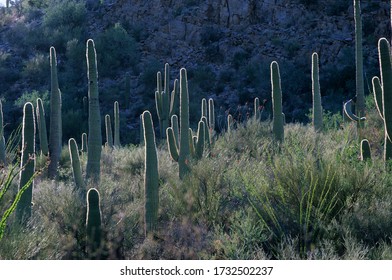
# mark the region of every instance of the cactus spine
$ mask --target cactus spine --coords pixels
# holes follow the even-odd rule
[[[97,60],[96,56],[96,52],[94,42],[91,38],[87,41],[86,52],[88,75],[88,94],[89,112],[88,125],[89,129],[88,136],[88,143],[86,175],[86,179],[91,179],[95,182],[98,182],[100,179],[100,164],[102,144],[101,126],[101,122],[99,102],[98,81]]]
[[[105,115],[105,119],[106,137],[106,143],[109,148],[113,148],[113,137],[111,123],[110,115],[106,114],[108,115]]]
[[[312,57],[312,85],[313,107],[313,126],[315,131],[321,131],[323,127],[323,111],[321,103],[320,85],[319,82],[319,63],[318,54],[313,52]]]
[[[61,94],[58,83],[57,69],[57,65],[56,52],[54,47],[50,47],[50,56],[51,78],[51,86],[50,109],[50,127],[49,144],[49,148],[50,162],[48,168],[48,172],[49,178],[55,178],[57,174],[58,165],[60,157],[62,141],[61,140],[62,135],[61,128],[62,130],[61,105]]]
[[[71,162],[74,180],[75,182],[76,189],[84,191],[84,184],[82,176],[80,161],[79,156],[78,147],[76,142],[74,138],[70,138],[68,143],[69,151]]]
[[[114,145],[117,149],[118,148],[121,146],[120,141],[120,121],[119,108],[119,104],[116,100],[114,103]]]
[[[144,176],[145,186],[145,216],[144,214],[145,222],[145,237],[149,233],[154,231],[157,227],[158,214],[159,202],[159,184],[158,161],[156,146],[154,129],[151,115],[149,111],[145,111],[142,116],[143,124],[144,137],[145,147],[145,172]]]
[[[35,126],[34,107],[32,103],[29,102],[24,105],[23,113],[22,136],[22,145],[21,166],[22,170],[20,172],[19,190],[23,188],[29,181],[34,175],[35,169]],[[32,182],[30,187],[24,191],[21,197],[17,207],[17,218],[21,223],[25,223],[31,216],[32,194],[33,184]]]
[[[179,177],[182,179],[189,171],[189,158],[190,154],[189,135],[189,99],[187,79],[187,73],[185,68],[180,69],[180,133],[179,150],[175,144],[175,138],[173,128],[169,127],[167,130],[167,140],[170,153],[172,158],[179,163]]]
[[[279,66],[277,62],[273,61],[270,66],[271,70],[272,97],[273,105],[273,132],[275,139],[279,142],[284,142],[284,122],[282,110],[282,100],[281,81],[280,77]]]
[[[45,114],[42,100],[38,97],[37,102],[36,112],[38,128],[40,144],[41,151],[43,155],[47,156],[49,153],[47,135],[46,123],[45,118]]]
[[[2,103],[0,100],[0,165],[5,165],[6,163],[6,147],[4,134],[3,115],[2,107]]]
[[[169,86],[170,79],[169,74],[169,64],[167,63],[165,64],[164,81],[164,86],[162,90],[162,85],[161,74],[159,71],[157,74],[157,90],[155,94],[155,98],[157,114],[159,119],[161,138],[165,138],[166,129],[168,128],[170,119],[172,115],[176,113],[176,109],[178,104],[177,89],[177,80],[174,81],[174,88],[170,95]]]
[[[354,7],[355,29],[355,49],[356,71],[356,115],[360,118],[365,116],[365,102],[364,90],[363,67],[363,62],[362,39],[362,22],[361,15],[360,0],[354,0]],[[364,125],[360,122],[357,122],[358,127]]]
[[[102,222],[101,218],[100,199],[100,195],[97,189],[93,188],[90,188],[87,193],[87,200],[86,231],[87,251],[91,257],[92,256],[95,257],[98,251],[101,246],[102,234],[101,224]]]

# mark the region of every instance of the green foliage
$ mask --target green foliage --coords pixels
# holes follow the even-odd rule
[[[102,55],[98,55],[98,63],[100,66],[100,75],[103,77],[113,77],[121,73],[119,72],[126,67],[133,67],[139,62],[139,56],[137,44],[133,37],[122,27],[120,23],[116,23],[113,27],[109,28],[97,37],[96,44],[97,52]]]

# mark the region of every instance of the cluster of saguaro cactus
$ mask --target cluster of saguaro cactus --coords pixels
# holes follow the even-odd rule
[[[19,190],[23,188],[30,180],[34,176],[35,168],[35,126],[34,107],[32,103],[28,102],[24,105],[23,112],[22,137],[22,145],[21,166],[19,186]],[[33,184],[32,182],[30,187],[24,191],[19,201],[16,212],[19,222],[24,223],[29,219],[31,215],[32,199],[32,194]]]
[[[392,140],[390,135],[392,135],[392,107],[391,109],[392,101],[392,71],[391,54],[391,50],[390,45],[387,39],[381,38],[378,43],[380,69],[381,83],[379,78],[375,77],[372,79],[373,85],[373,89],[375,100],[377,107],[379,113],[384,122],[384,141],[385,139],[384,148],[384,160],[386,161],[392,158]]]
[[[4,134],[3,116],[2,103],[0,100],[0,165],[5,165],[6,163],[6,146]]]
[[[312,57],[312,86],[313,108],[312,112],[313,116],[313,126],[316,132],[317,131],[321,131],[323,127],[323,111],[321,103],[321,97],[319,79],[319,63],[318,54],[313,52]]]
[[[49,149],[50,161],[48,169],[48,174],[50,178],[55,178],[57,174],[58,165],[60,157],[62,141],[61,142],[62,134],[61,101],[61,94],[58,83],[57,69],[57,65],[56,52],[54,47],[50,47],[50,52],[51,81],[50,113],[50,128],[49,145]]]
[[[99,101],[98,82],[97,59],[94,41],[90,38],[87,42],[86,50],[88,82],[88,94],[89,112],[88,125],[89,129],[88,136],[87,165],[86,170],[86,178],[98,183],[100,176],[100,164],[102,144],[101,125],[101,121]]]
[[[36,113],[38,130],[41,153],[46,157],[49,153],[46,124],[45,117],[45,113],[42,100],[43,99],[39,98],[37,100]]]
[[[175,138],[174,131],[172,127],[167,127],[167,141],[169,149],[172,159],[178,161],[179,167],[179,177],[182,178],[189,172],[190,143],[189,132],[189,99],[187,79],[187,73],[185,68],[180,69],[180,125],[179,148],[176,143]]]
[[[166,131],[169,126],[169,122],[171,118],[171,116],[175,114],[177,109],[178,103],[177,85],[178,81],[176,79],[174,82],[174,87],[172,92],[170,94],[169,87],[170,78],[169,71],[169,64],[167,63],[165,64],[164,79],[164,86],[162,89],[162,80],[160,71],[157,74],[157,91],[155,92],[155,96],[156,108],[159,121],[160,128],[161,138],[165,138]]]
[[[155,138],[154,128],[150,111],[145,111],[142,115],[145,149],[145,161],[144,182],[145,192],[144,190],[145,198],[145,210],[144,214],[145,226],[145,236],[157,229],[158,214],[159,202],[159,183],[158,160]]]
[[[87,253],[92,257],[97,257],[100,247],[101,249],[102,234],[102,230],[101,226],[102,222],[101,216],[100,201],[100,195],[97,189],[93,188],[90,188],[87,193],[87,198],[86,233],[86,243]]]
[[[271,72],[272,95],[273,107],[273,134],[275,138],[278,142],[284,142],[284,116],[282,110],[282,100],[281,81],[280,77],[279,66],[277,62],[273,61],[270,66]]]

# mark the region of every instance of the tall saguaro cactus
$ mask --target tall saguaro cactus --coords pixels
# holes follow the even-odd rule
[[[35,126],[34,107],[32,103],[29,102],[24,105],[23,112],[22,137],[22,146],[21,165],[22,169],[20,172],[19,190],[23,188],[30,180],[34,176],[35,168]],[[31,217],[32,195],[33,184],[32,182],[30,187],[24,191],[21,197],[17,207],[17,217],[20,223],[24,223]]]
[[[118,148],[121,146],[120,141],[120,119],[119,108],[119,104],[116,100],[114,103],[114,145],[117,149]]]
[[[48,168],[48,172],[49,178],[55,178],[57,175],[58,164],[60,158],[62,141],[61,140],[62,134],[61,129],[62,129],[61,106],[61,94],[58,83],[57,69],[57,65],[56,52],[54,47],[50,47],[50,52],[51,81],[50,113],[50,127],[49,144],[49,148],[50,162]]]
[[[0,100],[0,165],[5,165],[6,163],[6,147],[4,134],[3,115],[2,107],[2,103]]]
[[[313,126],[316,132],[322,130],[323,126],[323,112],[321,102],[321,97],[319,79],[319,63],[318,54],[313,52],[312,57],[312,86],[313,108]]]
[[[86,178],[98,182],[100,179],[100,164],[102,144],[101,123],[99,100],[98,83],[98,75],[95,45],[93,40],[89,39],[87,42],[86,50],[88,82],[88,92],[89,114],[88,125],[89,129],[88,134],[88,143],[86,175]]]
[[[380,115],[384,122],[385,139],[384,148],[384,160],[386,161],[392,159],[392,91],[392,71],[391,54],[391,50],[389,42],[385,38],[381,38],[378,43],[379,55],[380,72],[381,76],[381,81],[376,77],[372,79],[373,85],[373,89],[375,97],[376,104]]]
[[[280,142],[284,142],[284,122],[282,108],[282,100],[281,81],[280,77],[279,66],[277,62],[273,61],[270,66],[271,72],[272,97],[273,105],[273,133],[276,140]]]
[[[47,156],[49,152],[48,146],[47,133],[45,117],[45,114],[42,99],[38,97],[37,102],[36,112],[38,128],[40,145],[41,151],[43,155]]]
[[[355,30],[355,50],[356,72],[356,115],[361,118],[365,116],[365,101],[364,90],[363,67],[363,62],[362,39],[362,22],[361,15],[360,0],[354,0],[354,8]],[[358,122],[358,126],[363,126],[363,122]]]
[[[98,190],[94,188],[90,188],[87,193],[87,215],[86,222],[87,246],[87,251],[91,257],[97,257],[98,251],[101,246],[102,236],[102,231],[101,224],[102,222],[101,217],[100,200],[100,196]]]
[[[157,226],[158,217],[159,199],[159,183],[158,160],[155,138],[154,128],[150,111],[144,111],[142,115],[145,149],[145,171],[144,176],[145,192],[145,210],[144,214],[145,226],[145,235],[156,230]]]
[[[111,119],[109,114],[105,115],[105,120],[106,138],[106,143],[109,148],[113,148],[113,136],[111,124]]]
[[[169,127],[167,130],[167,140],[169,149],[171,156],[174,160],[178,161],[179,165],[179,177],[182,179],[189,171],[190,144],[189,143],[189,97],[188,90],[187,73],[185,68],[180,69],[180,133],[179,150],[176,144],[173,128]]]

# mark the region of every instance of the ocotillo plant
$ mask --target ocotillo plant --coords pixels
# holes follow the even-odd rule
[[[157,90],[155,94],[156,109],[159,120],[161,134],[161,138],[165,138],[166,129],[168,128],[170,119],[172,115],[176,113],[176,109],[178,105],[177,88],[177,80],[174,81],[174,88],[170,95],[169,86],[170,79],[169,76],[169,65],[167,62],[165,65],[164,82],[164,86],[162,90],[162,85],[161,74],[159,71],[157,74]]]
[[[32,103],[29,102],[24,105],[23,112],[22,137],[22,145],[21,166],[19,186],[19,190],[23,188],[30,180],[34,176],[35,168],[35,126],[34,107]],[[30,187],[24,191],[21,197],[17,207],[17,217],[19,222],[23,224],[31,217],[32,195],[32,191],[34,183],[31,183],[31,187]]]
[[[120,119],[119,108],[119,104],[116,100],[114,103],[114,145],[117,149],[118,148],[121,146],[120,141]]]
[[[145,211],[144,215],[145,223],[145,237],[151,232],[155,231],[157,227],[158,216],[159,200],[159,183],[158,160],[155,138],[154,128],[151,115],[149,111],[145,111],[142,115],[144,136],[145,150],[145,171],[144,175],[145,197]]]
[[[189,158],[190,154],[189,135],[189,98],[187,80],[187,73],[185,68],[180,69],[180,141],[179,150],[175,142],[174,131],[170,126],[167,130],[167,140],[170,153],[172,158],[179,163],[179,177],[182,179],[189,171]]]
[[[85,195],[84,184],[81,169],[78,147],[76,142],[74,138],[70,138],[68,144],[70,157],[72,168],[75,185],[77,190],[84,192]]]
[[[2,103],[0,100],[0,165],[5,165],[6,163],[6,147],[4,133],[3,116]]]
[[[57,174],[58,165],[60,157],[62,141],[61,139],[62,135],[61,128],[62,130],[61,105],[61,94],[58,83],[57,69],[57,65],[56,52],[54,47],[50,47],[50,52],[51,81],[50,113],[50,127],[49,144],[49,148],[50,162],[48,168],[48,172],[49,178],[55,178]]]
[[[323,127],[323,111],[321,103],[321,97],[319,79],[319,63],[318,54],[313,52],[312,57],[312,72],[311,70],[312,78],[312,87],[313,107],[313,111],[312,109],[313,117],[313,126],[316,132],[317,131],[321,131]]]
[[[45,117],[45,114],[42,100],[39,97],[37,100],[36,112],[37,120],[37,124],[38,128],[40,145],[41,151],[43,155],[47,156],[49,152],[48,146],[47,133]]]
[[[355,50],[356,72],[356,115],[360,118],[365,116],[365,102],[364,90],[363,67],[363,62],[362,39],[362,22],[361,15],[360,0],[354,0],[354,7],[355,29]],[[356,124],[359,126],[364,126],[360,121]]]
[[[91,38],[87,42],[86,50],[88,82],[89,115],[88,122],[89,131],[88,134],[88,143],[86,175],[86,178],[98,182],[100,179],[100,164],[102,144],[101,123],[99,100],[98,83],[98,76],[96,52],[94,42]]]
[[[281,81],[280,77],[279,66],[277,62],[273,61],[270,66],[271,70],[271,81],[272,89],[273,111],[273,132],[275,139],[279,142],[284,142],[284,123],[282,109],[282,100]]]
[[[109,148],[113,148],[113,135],[112,131],[110,115],[106,114],[108,115],[105,115],[105,120],[106,138],[106,143]]]
[[[87,251],[90,257],[97,257],[97,255],[101,246],[102,236],[101,222],[102,223],[101,217],[100,200],[100,196],[98,190],[94,188],[90,188],[87,193],[87,198],[86,233],[86,245]]]
[[[363,139],[360,144],[360,157],[361,161],[371,160],[371,151],[369,143],[367,139]]]

